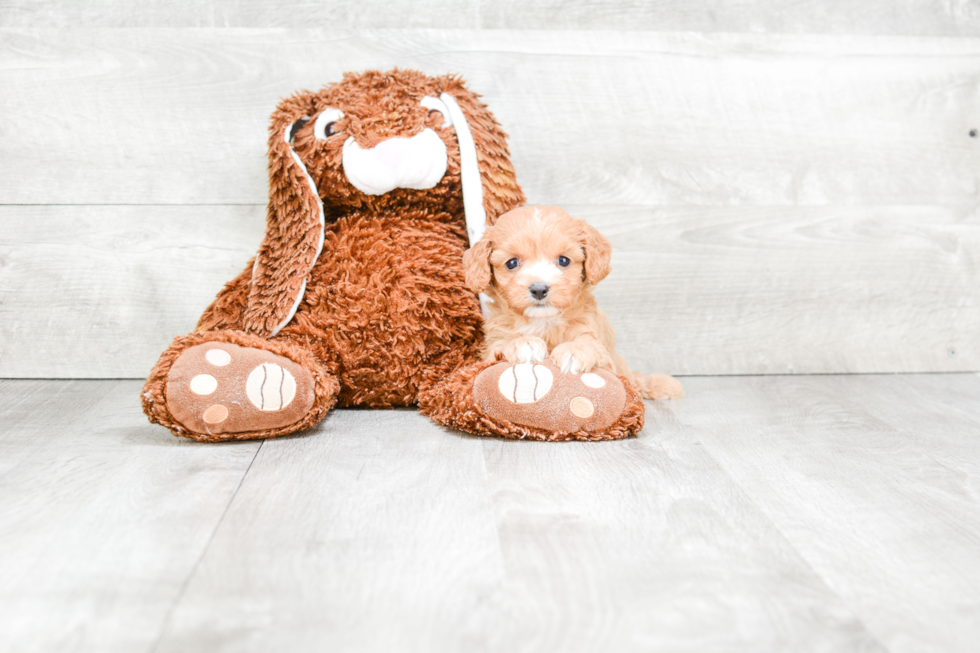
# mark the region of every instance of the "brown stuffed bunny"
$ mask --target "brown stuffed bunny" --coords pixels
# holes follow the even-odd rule
[[[174,434],[206,441],[275,437],[313,427],[333,405],[383,408],[416,404],[436,421],[480,434],[547,439],[604,439],[624,437],[642,428],[643,405],[627,381],[615,423],[584,431],[579,423],[557,429],[521,426],[520,410],[494,416],[473,400],[473,381],[491,364],[478,362],[483,323],[478,297],[465,286],[461,255],[499,215],[525,202],[510,162],[505,133],[483,103],[455,76],[429,77],[415,71],[397,70],[345,75],[343,80],[318,92],[301,92],[281,102],[272,116],[269,143],[269,199],[266,234],[256,257],[222,290],[189,336],[177,337],[155,365],[142,391],[143,409],[151,421],[168,427]]]

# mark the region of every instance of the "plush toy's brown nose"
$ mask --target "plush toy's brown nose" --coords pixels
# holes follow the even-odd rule
[[[534,283],[529,286],[529,292],[536,300],[540,300],[545,298],[548,293],[549,287],[547,284],[541,283]]]

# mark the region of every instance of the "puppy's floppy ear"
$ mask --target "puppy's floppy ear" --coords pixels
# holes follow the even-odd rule
[[[582,232],[582,243],[585,254],[584,273],[587,282],[593,285],[597,284],[609,274],[612,249],[611,244],[606,238],[593,227],[581,220]]]
[[[485,236],[463,254],[463,264],[466,286],[475,293],[481,293],[490,285],[492,274],[489,258],[492,251],[492,245],[490,239]]]
[[[485,225],[493,225],[500,215],[525,203],[525,196],[517,182],[507,143],[507,135],[485,105],[479,99],[478,95],[468,90],[460,77],[449,75],[438,79],[443,93],[449,95],[465,118],[466,127],[471,135],[479,177],[479,189],[467,188],[467,177],[474,179],[475,170],[468,175],[466,170],[473,166],[473,153],[465,153],[464,137],[460,137],[457,124],[457,135],[460,142],[461,175],[464,183],[464,204],[467,209],[467,221],[471,237],[471,244],[478,240],[481,234],[480,225],[471,224],[475,218],[481,218]],[[467,195],[473,197],[478,192],[483,194],[476,206],[482,205],[484,216],[476,216],[477,211],[471,211],[472,200],[467,201]],[[475,179],[470,185],[476,185]]]
[[[324,239],[324,213],[318,191],[303,162],[292,149],[290,142],[296,123],[314,118],[313,93],[301,92],[280,102],[271,119],[268,155],[269,195],[266,232],[253,266],[248,304],[243,317],[243,329],[247,332],[266,337],[274,335],[292,319],[303,297],[309,274],[322,248]]]

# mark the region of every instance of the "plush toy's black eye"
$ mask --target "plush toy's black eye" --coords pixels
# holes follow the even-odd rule
[[[324,140],[340,131],[336,128],[336,123],[344,117],[344,113],[340,110],[332,107],[328,107],[323,109],[320,114],[316,119],[314,126],[314,135],[316,139]]]
[[[559,266],[563,267],[567,267],[570,263],[570,259],[564,256],[559,256],[557,260]]]
[[[517,258],[513,258],[507,261],[506,261],[505,265],[508,269],[512,270],[519,266],[519,261]]]

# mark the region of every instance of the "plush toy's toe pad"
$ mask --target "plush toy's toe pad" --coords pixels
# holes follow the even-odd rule
[[[473,389],[475,398],[481,409],[492,418],[506,420],[515,424],[566,433],[599,431],[613,424],[625,410],[627,396],[624,386],[618,377],[604,369],[582,374],[564,373],[549,360],[534,364],[499,363],[486,369],[477,376]]]
[[[174,418],[187,429],[201,434],[238,433],[266,430],[290,425],[304,417],[314,403],[314,380],[309,371],[289,359],[261,349],[250,348],[222,342],[208,342],[187,349],[176,360],[167,376],[166,393],[167,405]]]

